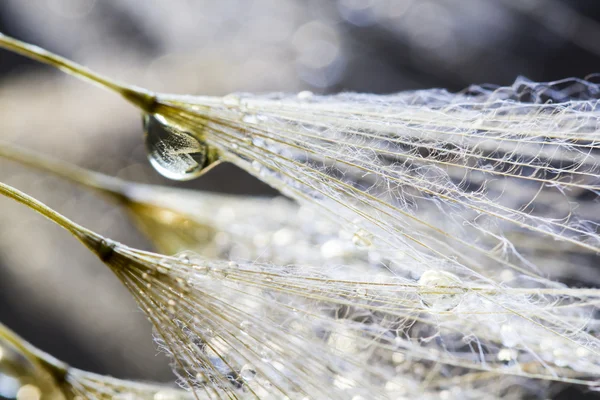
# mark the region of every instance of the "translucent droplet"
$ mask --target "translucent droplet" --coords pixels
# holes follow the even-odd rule
[[[144,115],[145,142],[149,160],[156,171],[167,178],[181,181],[193,179],[201,175],[216,159],[212,156],[208,145],[200,141],[190,134],[176,129],[161,122],[160,116],[148,115]]]
[[[251,166],[254,170],[259,171],[262,169],[262,166],[260,162],[256,161],[252,161]]]
[[[367,248],[371,246],[372,244],[372,235],[366,231],[362,229],[360,229],[353,235],[352,240],[352,241],[357,248]]]
[[[500,329],[500,333],[502,344],[506,347],[511,348],[517,345],[520,341],[520,336],[518,331],[510,324],[503,324]]]
[[[248,334],[248,330],[251,328],[252,324],[252,322],[245,320],[247,321],[242,321],[240,324],[240,331],[245,334]]]
[[[297,98],[300,100],[308,100],[312,98],[314,94],[310,91],[302,91],[297,94]]]
[[[227,272],[224,270],[216,268],[211,268],[209,272],[210,276],[215,279],[225,279],[227,276]]]
[[[234,107],[238,106],[241,104],[241,100],[239,96],[235,94],[230,94],[228,95],[227,95],[222,98],[223,104],[227,106]]]
[[[37,386],[30,384],[26,384],[21,387],[18,391],[16,396],[17,400],[38,400],[41,398],[42,394],[40,390]]]
[[[423,305],[433,311],[449,311],[457,307],[462,300],[463,292],[461,288],[461,281],[459,277],[449,272],[438,270],[429,270],[422,274],[418,282],[419,286],[418,293]]]
[[[240,371],[240,377],[246,381],[250,381],[254,379],[255,378],[257,373],[253,366],[250,364],[245,364]]]
[[[249,124],[257,124],[259,121],[258,117],[256,115],[252,114],[246,114],[242,117],[242,121]]]
[[[262,361],[268,363],[272,361],[273,357],[273,353],[270,348],[266,347],[264,347],[260,350],[259,354]]]
[[[504,348],[498,351],[497,358],[498,360],[506,363],[510,363],[515,362],[518,356],[518,354],[516,350],[507,348]]]

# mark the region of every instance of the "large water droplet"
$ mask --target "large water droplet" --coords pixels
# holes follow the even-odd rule
[[[151,165],[162,175],[170,179],[183,181],[197,178],[217,159],[211,154],[209,146],[188,133],[166,125],[161,121],[161,117],[147,114],[143,117],[146,147]]]
[[[240,371],[240,376],[246,381],[250,381],[254,379],[256,377],[257,373],[253,366],[250,364],[245,364]]]
[[[457,307],[462,300],[463,292],[461,288],[461,281],[459,277],[449,272],[438,270],[428,270],[418,279],[419,287],[418,291],[422,304],[429,309],[433,311],[449,311]]]

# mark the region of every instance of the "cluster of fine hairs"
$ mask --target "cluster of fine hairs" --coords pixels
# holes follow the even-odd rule
[[[58,175],[104,193],[126,208],[136,223],[164,255],[138,250],[104,237],[73,222],[16,189],[0,183],[0,192],[43,214],[73,234],[116,274],[153,325],[155,342],[172,358],[172,366],[182,390],[167,395],[197,398],[387,399],[392,398],[519,398],[548,395],[562,383],[593,389],[600,383],[600,342],[597,310],[600,289],[567,286],[563,281],[575,278],[596,285],[600,246],[599,215],[600,87],[589,81],[573,79],[540,84],[520,78],[510,87],[473,86],[458,94],[436,89],[381,96],[355,93],[321,97],[305,91],[295,95],[232,94],[221,98],[160,95],[112,81],[42,49],[0,35],[0,45],[39,60],[117,92],[142,111],[149,159],[157,171],[169,178],[184,180],[199,177],[220,162],[233,162],[296,201],[217,196],[130,183],[88,171],[7,145],[0,145],[0,155]],[[98,387],[121,391],[125,398],[141,398],[164,389],[113,380],[77,371],[69,375],[83,397],[104,398]]]

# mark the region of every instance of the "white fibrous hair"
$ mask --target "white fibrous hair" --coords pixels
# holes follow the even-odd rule
[[[346,93],[337,95],[233,94],[223,97],[166,96],[112,81],[59,56],[0,34],[0,45],[112,90],[143,111],[149,162],[166,177],[183,180],[198,177],[222,160],[234,163],[312,211],[289,218],[266,205],[262,211],[270,217],[254,222],[249,212],[241,227],[209,218],[214,236],[225,233],[231,238],[258,234],[247,227],[255,223],[269,240],[249,247],[252,256],[259,247],[275,250],[260,262],[200,257],[191,251],[173,257],[137,250],[112,241],[78,225],[21,192],[0,183],[0,192],[38,211],[71,232],[106,263],[134,296],[154,327],[157,342],[170,356],[180,384],[198,398],[345,399],[547,397],[554,381],[597,389],[600,375],[600,344],[597,309],[600,289],[579,287],[575,282],[599,285],[600,233],[598,229],[600,86],[590,81],[574,79],[539,84],[520,78],[511,87],[473,86],[458,94],[436,89],[381,95]],[[124,191],[119,195],[141,224],[150,223],[147,232],[168,226],[168,216],[194,215],[191,226],[203,218],[176,198],[163,205]],[[175,221],[165,235],[149,234],[159,247],[178,242]],[[281,259],[283,246],[293,249],[297,240],[313,243],[302,255]],[[346,259],[325,260],[352,242],[355,249]],[[289,230],[276,236],[270,225]],[[154,218],[165,211],[167,219]]]
[[[453,398],[476,398],[486,395],[513,395],[521,398],[528,390],[542,394],[542,381],[559,381],[593,386],[600,371],[598,356],[594,353],[595,339],[583,329],[590,324],[584,309],[598,300],[599,292],[591,289],[516,289],[463,282],[452,273],[435,270],[426,271],[418,282],[389,273],[372,274],[367,266],[330,268],[210,261],[189,252],[170,257],[140,251],[88,234],[82,240],[101,257],[131,292],[154,326],[156,340],[164,351],[173,357],[172,365],[183,387],[192,390],[201,397],[218,398],[240,397],[277,398],[286,395],[292,398],[388,398],[398,396],[435,398],[443,390],[453,390]]]
[[[193,134],[218,153],[221,160],[231,161],[303,204],[311,204],[346,231],[353,232],[351,240],[377,260],[347,282],[358,282],[360,294],[352,295],[353,306],[359,300],[398,312],[394,323],[388,315],[376,322],[380,309],[369,311],[360,328],[369,320],[369,328],[391,330],[385,323],[404,325],[397,335],[414,357],[463,368],[549,380],[577,381],[595,385],[600,352],[595,311],[598,291],[566,287],[557,278],[583,277],[592,283],[600,249],[598,230],[599,148],[598,85],[577,79],[538,84],[520,78],[512,87],[474,87],[457,94],[438,89],[386,95],[349,94],[318,96],[303,92],[295,96],[234,94],[223,98],[159,96],[157,112],[168,127]],[[318,291],[333,295],[350,268],[311,270],[325,275],[326,288]],[[314,280],[308,280],[297,288],[305,296]],[[416,299],[417,286],[430,288]],[[388,283],[394,287],[393,295],[385,290]],[[353,291],[339,286],[343,294]]]

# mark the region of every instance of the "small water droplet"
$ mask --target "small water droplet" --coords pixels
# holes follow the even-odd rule
[[[249,124],[257,124],[259,121],[258,117],[256,115],[252,114],[246,114],[242,117],[242,121]]]
[[[227,276],[227,272],[224,270],[216,268],[211,268],[209,272],[210,276],[215,279],[225,279]]]
[[[241,100],[239,96],[235,94],[229,94],[225,96],[222,99],[223,104],[229,107],[235,107],[240,106],[241,102]]]
[[[207,144],[200,141],[189,133],[178,130],[161,122],[157,116],[146,114],[144,118],[145,142],[149,160],[156,171],[167,178],[175,180],[189,180],[199,176],[212,164],[216,161]]]
[[[240,371],[240,375],[245,381],[249,381],[253,380],[256,376],[257,372],[251,364],[245,364]]]
[[[360,296],[366,296],[368,294],[368,290],[366,288],[362,287],[356,287],[355,290],[356,294]]]
[[[244,334],[248,334],[248,330],[253,326],[252,322],[245,320],[240,323],[240,331]]]
[[[265,141],[263,138],[254,136],[252,139],[252,144],[257,147],[264,147],[265,143]]]
[[[464,292],[460,287],[462,283],[459,277],[449,272],[438,270],[429,270],[422,274],[418,282],[419,286],[418,293],[422,303],[425,307],[433,311],[448,311],[452,310],[458,306],[462,300]]]
[[[259,171],[261,170],[262,166],[260,162],[256,161],[252,161],[251,166],[254,170]]]
[[[273,357],[273,352],[267,347],[263,347],[260,352],[259,354],[262,361],[268,363],[272,361]]]
[[[353,244],[358,248],[367,248],[371,246],[372,244],[372,235],[368,232],[363,229],[360,229],[353,235],[352,240]]]
[[[204,265],[195,265],[192,267],[196,273],[200,275],[207,275],[210,269],[208,266]]]
[[[314,95],[313,92],[309,91],[302,91],[297,94],[297,98],[300,100],[307,100],[311,99]]]
[[[498,360],[506,363],[510,363],[515,362],[518,356],[518,354],[516,350],[507,348],[504,348],[498,351],[497,358]]]
[[[500,330],[500,334],[502,343],[505,347],[511,348],[516,346],[520,341],[520,336],[518,331],[509,323],[506,323],[501,326]]]

